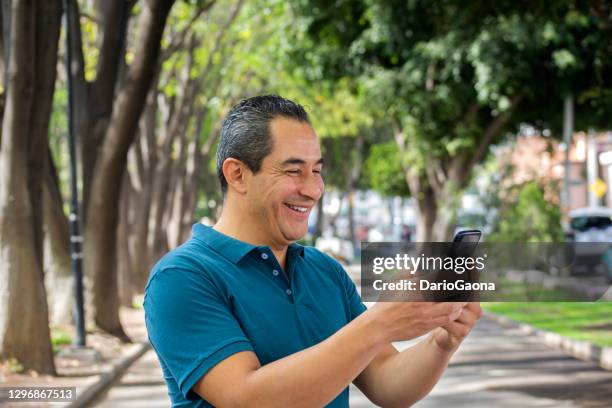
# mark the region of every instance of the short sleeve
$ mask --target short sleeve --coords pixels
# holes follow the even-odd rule
[[[197,395],[190,390],[200,378],[219,362],[240,351],[253,351],[253,347],[241,328],[240,324],[233,315],[221,290],[203,273],[177,268],[159,269],[151,278],[146,289],[144,303],[146,325],[150,341],[158,355],[168,368],[186,399],[194,399]]]
[[[351,321],[357,317],[362,313],[367,310],[367,308],[362,301],[360,296],[357,290],[356,286],[348,274],[340,264],[336,262],[337,269],[339,270],[340,278],[342,282],[347,295],[350,311]]]

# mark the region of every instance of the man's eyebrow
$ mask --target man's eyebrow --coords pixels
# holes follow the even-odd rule
[[[298,158],[291,158],[284,160],[281,164],[284,166],[294,164],[299,164],[301,165],[306,164],[306,161],[302,159]],[[317,160],[316,164],[322,164],[324,163],[324,159],[323,158],[319,158],[321,159]]]

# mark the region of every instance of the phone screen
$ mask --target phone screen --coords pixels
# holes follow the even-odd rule
[[[481,237],[482,233],[478,230],[467,230],[458,232],[455,236],[451,248],[451,256],[456,257],[468,257],[472,256],[476,249],[477,244]]]
[[[461,257],[465,258],[473,256],[482,234],[481,230],[465,230],[457,233],[450,245],[450,256],[457,258]],[[438,277],[439,280],[454,281],[460,279],[471,282],[476,282],[478,278],[474,270],[469,270],[459,275],[452,271],[443,271]],[[470,292],[452,291],[447,291],[446,293],[438,295],[437,301],[469,301],[474,299],[474,294]]]
[[[480,239],[483,233],[479,230],[464,230],[466,231],[461,231],[456,234],[453,240],[454,243],[461,243],[466,242],[477,243]]]

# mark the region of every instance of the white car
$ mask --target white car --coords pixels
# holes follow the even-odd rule
[[[571,234],[573,234],[573,241],[578,242],[608,242],[612,243],[612,209],[605,207],[590,207],[573,210],[569,213]]]
[[[577,243],[574,247],[576,257],[579,265],[585,266],[587,270],[595,271],[600,265],[606,267],[606,273],[610,280],[610,271],[606,261],[603,256],[612,246],[612,209],[604,207],[589,207],[574,210],[569,213],[570,223],[570,228],[566,235],[569,241]]]

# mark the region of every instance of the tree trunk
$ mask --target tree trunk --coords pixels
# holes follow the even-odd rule
[[[117,233],[117,252],[118,256],[117,261],[118,279],[119,301],[121,306],[132,307],[133,288],[132,281],[133,274],[131,269],[132,265],[129,244],[128,233],[132,224],[129,212],[130,207],[129,205],[132,198],[131,189],[129,178],[126,172],[123,178],[120,202],[120,215]]]
[[[136,197],[129,204],[136,207],[135,210],[133,227],[130,231],[130,249],[131,255],[134,290],[138,292],[144,291],[148,275],[148,260],[147,237],[149,233],[149,221],[154,177],[153,172],[156,167],[157,159],[157,148],[155,138],[156,101],[157,89],[151,89],[147,98],[147,103],[140,124],[139,138],[133,147],[136,161],[143,164],[135,167],[139,169],[139,185]],[[144,149],[147,153],[146,157],[142,157]]]
[[[433,225],[432,230],[433,242],[450,242],[453,238],[453,233],[455,229],[456,225],[456,221],[454,217],[450,218],[446,216],[438,216]]]
[[[204,122],[208,114],[208,109],[202,108],[196,115],[196,123],[194,131],[194,139],[192,143],[193,148],[190,152],[189,163],[187,174],[183,183],[184,199],[181,204],[181,213],[179,237],[179,242],[184,242],[189,238],[192,224],[194,223],[198,197],[201,186],[202,172],[208,168],[208,164],[210,159],[210,152],[218,134],[217,129],[213,129],[204,146],[201,146],[202,133]]]
[[[190,75],[193,66],[196,41],[192,35],[186,61],[180,80],[182,91],[182,95],[171,100],[171,106],[167,108],[170,114],[167,126],[164,132],[165,138],[163,147],[159,156],[158,166],[156,170],[152,209],[151,223],[149,227],[151,234],[150,247],[151,251],[149,256],[150,266],[164,253],[168,251],[170,244],[168,230],[173,204],[173,197],[175,190],[175,174],[180,172],[178,168],[184,165],[182,157],[174,163],[172,156],[173,147],[178,144],[179,155],[184,157],[187,127],[192,114],[197,90],[197,80]]]
[[[186,168],[186,154],[182,157],[185,147],[186,141],[184,141],[179,156],[182,160],[177,161],[176,166],[180,166],[182,168],[177,170],[177,174],[173,183],[175,187],[170,197],[172,202],[168,209],[166,235],[169,248],[170,249],[174,248],[181,244],[181,230],[183,218],[182,212],[184,209],[188,193],[185,189],[185,180],[187,175]]]
[[[437,203],[438,201],[437,217],[433,226],[433,240],[441,242],[447,242],[452,240],[454,231],[456,226],[458,210],[461,208],[461,198],[464,190],[467,186],[469,182],[469,172],[466,174],[449,172],[449,180],[444,184],[443,188],[437,191]]]
[[[354,205],[354,199],[355,189],[359,178],[362,162],[364,139],[360,133],[356,138],[355,143],[355,147],[352,151],[351,158],[352,162],[347,179],[347,184],[346,188],[347,194],[349,230],[349,238],[354,248],[357,244],[355,236]]]
[[[415,199],[417,204],[416,211],[416,242],[429,242],[433,241],[433,228],[437,215],[437,202],[435,194],[425,178],[416,174],[410,170],[406,170],[405,175],[411,194]]]
[[[48,127],[54,86],[61,13],[61,5],[59,1],[12,0],[10,8],[10,23],[9,36],[4,35],[5,45],[10,44],[6,87],[7,95],[2,126],[2,145],[0,151],[0,283],[0,358],[14,357],[26,367],[44,373],[55,374],[48,320],[48,310],[42,266],[43,239],[42,220],[42,180],[48,147]],[[8,9],[3,10],[4,18]]]
[[[347,211],[349,234],[348,238],[353,246],[354,249],[357,245],[355,231],[354,206],[354,200],[355,192],[352,188],[347,194],[347,202],[348,206]]]
[[[0,80],[2,85],[2,89],[0,92],[0,129],[2,126],[2,118],[4,114],[5,99],[6,95],[7,77],[6,77],[8,62],[7,47],[5,44],[6,39],[10,38],[10,32],[8,31],[9,25],[8,27],[6,19],[10,14],[6,9],[5,5],[0,2]],[[2,134],[0,131],[0,146],[2,142]]]
[[[167,229],[167,240],[169,248],[174,248],[186,240],[190,228],[193,222],[199,184],[198,180],[202,169],[196,171],[197,163],[207,166],[210,159],[210,152],[216,139],[216,134],[212,132],[202,149],[200,145],[200,141],[203,122],[206,116],[207,109],[202,109],[194,127],[193,139],[188,145],[185,135],[182,136],[179,157],[175,164],[175,170],[172,184],[176,186],[173,195],[173,202],[170,208],[171,214],[168,218]],[[193,112],[193,107],[190,111],[190,117]]]
[[[339,201],[338,209],[337,213],[332,216],[329,221],[329,225],[332,232],[332,235],[336,237],[338,236],[337,220],[340,215],[342,211],[342,207],[343,207],[346,195],[346,191],[341,191],[340,190],[338,199]]]
[[[152,181],[154,185],[153,189],[150,218],[149,221],[149,238],[148,242],[149,246],[148,267],[152,266],[164,252],[167,252],[168,248],[167,236],[163,222],[168,196],[170,189],[171,163],[170,152],[161,152],[159,160],[158,167],[155,171],[155,175]]]
[[[32,101],[30,117],[31,123],[29,147],[28,174],[29,193],[31,197],[35,239],[35,246],[42,269],[43,251],[43,229],[42,204],[43,176],[46,170],[48,150],[49,150],[48,131],[55,85],[57,57],[62,8],[60,0],[45,1],[41,0],[34,6],[36,10],[34,28],[35,34],[34,97]]]
[[[74,305],[73,278],[71,268],[71,260],[69,242],[70,237],[68,220],[62,208],[63,202],[59,188],[59,182],[54,164],[49,151],[48,166],[44,176],[43,197],[43,210],[44,248],[45,260],[44,265],[45,277],[51,324],[72,324],[72,310]]]
[[[93,303],[95,320],[98,327],[128,342],[129,340],[120,323],[115,244],[119,215],[120,184],[126,165],[128,150],[135,136],[139,119],[144,107],[147,94],[154,78],[161,40],[166,20],[173,3],[171,0],[151,0],[142,4],[139,25],[137,45],[133,63],[129,68],[124,86],[118,93],[112,116],[94,172],[86,223],[85,258],[85,268],[93,278]]]
[[[318,238],[322,236],[324,225],[324,196],[323,194],[317,203],[317,217],[314,234],[313,235],[313,245]]]
[[[86,107],[82,123],[77,123],[81,145],[83,188],[83,219],[88,220],[87,214],[92,186],[95,175],[96,165],[114,109],[114,99],[125,49],[126,36],[131,3],[127,1],[109,1],[102,17],[102,41],[96,71],[96,78],[83,96],[87,99],[83,101],[77,101],[76,105],[83,103]],[[83,82],[84,78],[74,83]]]
[[[2,84],[5,91],[8,83],[8,69],[10,60],[11,42],[11,19],[12,13],[10,0],[2,0],[0,5],[2,10],[2,45],[3,71]]]
[[[189,145],[187,137],[187,127],[190,121],[191,116],[191,112],[182,119],[187,123],[184,128],[180,131],[180,136],[178,140],[178,149],[179,151],[177,160],[175,160],[171,169],[170,178],[171,188],[167,198],[166,213],[164,216],[165,233],[166,235],[165,240],[169,249],[174,248],[180,244],[180,226],[182,218],[183,201],[185,200],[184,182],[187,174],[187,170],[186,165]]]
[[[192,166],[186,183],[188,196],[182,211],[183,216],[181,226],[181,243],[188,239],[191,233],[191,228],[195,220],[195,215],[199,194],[203,190],[206,194],[206,199],[216,197],[212,192],[220,193],[220,188],[217,181],[216,175],[211,173],[209,169],[209,164],[214,146],[219,136],[222,123],[222,118],[216,122],[208,136],[203,146],[200,147],[200,139],[204,123],[210,113],[207,107],[204,107],[196,114],[197,118],[195,129],[196,138],[194,148],[191,159]],[[212,91],[217,90],[220,83],[220,79],[212,86]],[[233,98],[228,101],[228,105],[232,105],[236,102]]]

